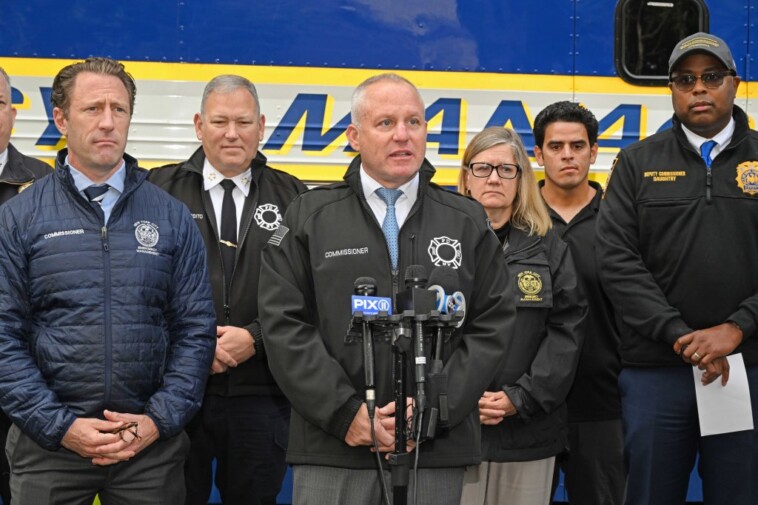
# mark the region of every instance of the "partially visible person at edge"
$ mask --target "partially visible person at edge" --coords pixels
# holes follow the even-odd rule
[[[20,153],[10,142],[10,137],[15,121],[17,110],[12,104],[11,82],[10,78],[4,69],[0,66],[0,204],[4,203],[22,191],[41,178],[51,173],[51,167],[44,162]],[[11,500],[9,482],[10,470],[7,459],[3,450],[0,454],[0,497],[5,505],[11,505]],[[0,410],[0,447],[4,447],[11,420]]]
[[[479,417],[482,424],[482,464],[468,468],[465,475],[461,504],[548,505],[551,501],[555,459],[567,446],[567,413],[566,398],[574,376],[581,349],[586,305],[576,274],[569,248],[551,229],[551,222],[544,202],[540,197],[536,179],[521,139],[513,130],[492,126],[477,134],[469,143],[464,154],[458,180],[458,192],[469,195],[482,204],[502,246],[502,253],[511,275],[507,294],[516,306],[516,323],[513,343],[501,367],[479,401]]]
[[[585,505],[621,505],[624,498],[626,475],[623,457],[623,428],[621,418],[621,404],[618,389],[618,374],[621,367],[618,352],[619,339],[612,306],[600,281],[595,258],[596,236],[596,220],[603,193],[600,185],[588,179],[589,171],[597,156],[598,123],[592,112],[578,104],[565,101],[549,105],[538,114],[534,122],[535,157],[539,165],[544,167],[545,179],[540,182],[541,194],[547,204],[554,230],[569,246],[587,302],[588,310],[583,337],[583,345],[574,382],[566,400],[568,405],[569,451],[558,457],[557,464],[565,473],[565,485],[570,503]]]
[[[622,150],[615,161],[599,216],[597,256],[604,285],[619,317],[622,367],[619,378],[628,473],[627,504],[684,503],[696,454],[705,504],[754,505],[758,502],[758,432],[754,429],[702,437],[697,411],[710,406],[696,403],[696,387],[724,388],[730,382],[728,355],[740,354],[746,367],[754,421],[758,413],[758,233],[758,133],[750,129],[745,112],[734,104],[740,81],[731,52],[722,38],[699,32],[677,43],[668,62],[674,114],[672,127]]]
[[[293,465],[295,504],[321,505],[379,503],[382,496],[366,401],[362,346],[346,338],[351,320],[351,297],[357,277],[372,277],[377,283],[376,296],[392,297],[403,288],[403,274],[409,265],[422,265],[431,276],[433,268],[445,265],[456,270],[467,307],[465,321],[444,346],[443,359],[448,378],[449,429],[417,447],[419,458],[418,483],[411,477],[409,496],[417,495],[419,503],[459,505],[464,467],[480,462],[480,431],[476,402],[512,345],[513,298],[505,296],[509,282],[498,243],[479,204],[431,183],[435,170],[424,157],[427,134],[424,103],[415,85],[395,74],[381,74],[362,82],[353,93],[347,139],[359,154],[350,164],[343,182],[312,189],[298,197],[288,208],[282,224],[263,252],[258,306],[271,370],[293,407],[287,460]],[[374,331],[376,394],[375,428],[379,452],[394,450],[394,414],[391,339],[389,332]]]
[[[135,82],[120,63],[106,58],[93,58],[64,67],[54,79],[51,99],[55,125],[67,139],[68,147],[57,154],[56,171],[0,207],[0,304],[4,314],[0,322],[0,404],[13,422],[5,445],[11,468],[11,490],[14,502],[24,504],[91,503],[98,494],[103,505],[128,503],[175,504],[184,497],[183,466],[190,443],[182,428],[199,408],[215,345],[213,308],[202,239],[185,206],[145,180],[148,174],[124,151],[135,99]]]
[[[191,449],[186,468],[187,505],[206,505],[211,491],[213,458],[217,461],[215,481],[224,504],[248,504],[275,505],[286,470],[285,454],[290,412],[289,405],[268,369],[257,306],[257,291],[261,249],[279,226],[288,203],[306,188],[297,178],[267,166],[267,159],[258,149],[265,130],[265,117],[261,113],[256,87],[248,79],[234,74],[214,77],[206,86],[198,112],[194,118],[196,134],[202,144],[188,161],[151,170],[148,179],[187,204],[204,239],[217,317],[217,343],[215,357],[202,408],[188,427]],[[232,210],[228,223],[223,219],[226,206]],[[224,236],[226,223],[231,229],[229,238]]]

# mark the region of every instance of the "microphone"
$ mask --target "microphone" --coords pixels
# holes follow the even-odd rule
[[[424,412],[426,405],[426,394],[425,390],[426,374],[426,358],[424,346],[424,322],[428,320],[429,314],[436,308],[436,297],[434,293],[426,289],[427,275],[425,268],[420,265],[410,265],[405,272],[405,290],[396,295],[396,304],[398,311],[409,312],[408,317],[412,317],[413,323],[412,337],[414,352],[414,371],[416,386],[416,405],[419,412]]]
[[[366,315],[376,314],[380,311],[391,311],[391,299],[374,296],[376,292],[376,280],[370,277],[360,277],[354,281],[355,295],[352,296],[352,307],[354,315],[360,313],[363,346],[365,389],[365,394],[369,418],[374,418],[375,400],[375,376],[373,340],[372,330]]]
[[[451,295],[446,294],[455,292],[459,286],[459,277],[457,271],[450,267],[446,266],[443,266],[433,269],[429,278],[429,285],[428,289],[436,294],[436,310],[441,313],[448,313],[455,312],[454,307],[455,303]]]

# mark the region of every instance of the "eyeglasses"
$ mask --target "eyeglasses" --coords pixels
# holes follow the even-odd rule
[[[141,440],[141,437],[138,432],[138,423],[134,421],[129,422],[121,426],[112,430],[105,432],[108,433],[118,434],[121,440],[130,443],[136,440]]]
[[[515,179],[521,170],[521,168],[515,164],[508,164],[506,163],[495,166],[485,162],[475,162],[469,164],[468,167],[473,175],[480,178],[486,178],[490,176],[493,170],[496,170],[499,177],[503,179]]]
[[[730,75],[732,76],[736,75],[733,71],[706,72],[700,76],[698,76],[691,74],[684,74],[673,77],[670,78],[670,82],[680,91],[687,92],[693,90],[698,79],[700,79],[705,87],[711,89],[716,89],[722,85],[725,77]]]

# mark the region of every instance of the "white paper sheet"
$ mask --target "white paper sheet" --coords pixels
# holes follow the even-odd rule
[[[697,367],[693,367],[693,372],[700,426],[701,436],[713,435],[753,429],[754,425],[749,388],[746,371],[742,354],[727,356],[730,366],[730,373],[728,382],[726,386],[722,386],[720,377],[705,387],[701,382],[702,372]]]

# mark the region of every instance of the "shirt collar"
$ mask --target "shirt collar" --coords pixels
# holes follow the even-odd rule
[[[126,174],[125,161],[122,160],[120,167],[103,183],[107,184],[120,193],[123,193],[125,185],[125,178]],[[81,172],[73,166],[70,162],[69,156],[66,156],[65,165],[68,166],[76,187],[80,192],[92,185],[96,184]]]
[[[716,142],[720,150],[729,144],[733,135],[735,128],[735,121],[731,117],[729,122],[725,128],[712,138],[708,139],[697,134],[688,129],[683,123],[682,128],[690,144],[699,152],[702,144],[708,140],[712,140]]]
[[[204,189],[207,191],[219,185],[226,177],[214,167],[213,167],[206,156],[203,166],[203,171]],[[237,175],[231,179],[239,190],[247,197],[249,193],[252,176],[252,172],[251,168],[249,168],[242,173]]]
[[[363,193],[366,198],[375,193],[376,190],[383,187],[380,183],[371,177],[365,170],[361,163],[360,172],[360,176]],[[418,171],[411,180],[400,186],[397,189],[401,191],[406,197],[410,198],[414,195],[417,195],[419,184],[419,175]]]

